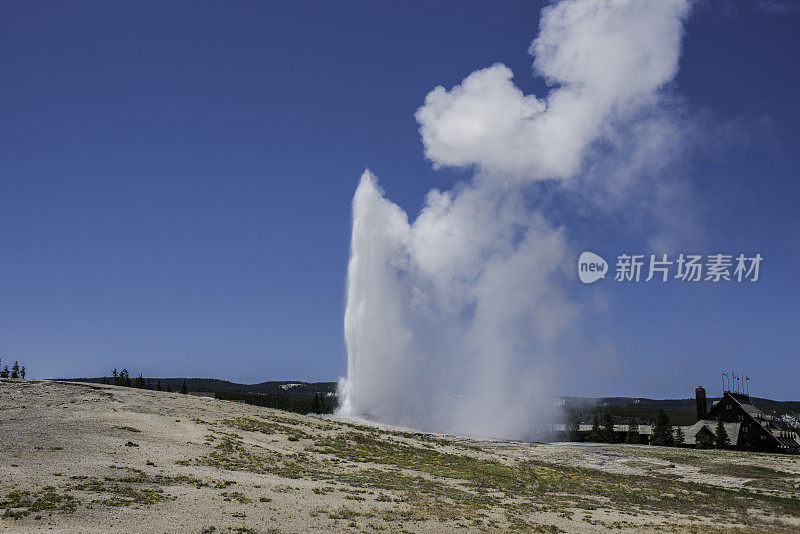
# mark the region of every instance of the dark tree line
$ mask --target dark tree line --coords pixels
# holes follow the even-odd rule
[[[671,423],[669,415],[661,408],[657,414],[652,430],[650,444],[658,446],[683,446],[685,442],[685,434],[681,428],[674,429]],[[614,423],[612,415],[608,412],[594,412],[591,429],[585,438],[586,442],[613,443],[617,441],[617,436],[614,430]],[[724,448],[728,446],[730,441],[722,420],[717,423],[716,433],[704,432],[699,432],[696,437],[696,448]],[[628,421],[628,429],[623,440],[627,444],[641,444],[642,440],[640,435],[638,421],[634,417]],[[578,417],[575,413],[568,413],[567,420],[567,430],[569,434],[569,439],[574,440],[578,437],[579,422]]]
[[[145,378],[140,374],[131,380],[129,372],[126,368],[119,371],[115,368],[112,372],[111,381],[114,385],[142,389],[146,389],[160,391],[172,392],[171,386],[167,383],[163,388],[160,380],[157,379],[154,384],[150,379]],[[183,394],[188,394],[188,389],[186,379],[183,379],[180,391]]]
[[[26,369],[24,365],[20,366],[19,362],[15,361],[13,364],[11,370],[6,364],[0,371],[0,378],[25,379],[26,373]],[[2,358],[0,358],[0,363],[2,363]]]
[[[219,399],[236,401],[261,406],[279,409],[304,414],[313,413],[320,414],[333,413],[337,402],[326,401],[324,394],[318,392],[311,398],[274,396],[256,393],[247,393],[231,391],[215,391],[215,398]],[[169,382],[162,387],[161,380],[144,378],[141,374],[133,379],[127,369],[118,370],[114,369],[110,378],[104,380],[118,386],[172,392]],[[180,393],[187,394],[189,390],[186,378],[181,381]]]
[[[332,413],[337,405],[332,402],[327,402],[321,393],[316,393],[312,399],[300,398],[294,396],[286,397],[282,397],[256,393],[248,393],[229,391],[215,391],[215,399],[229,400],[236,401],[263,407],[274,408],[301,414],[315,413],[320,414]]]

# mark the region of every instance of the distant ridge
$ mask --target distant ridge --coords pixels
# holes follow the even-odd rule
[[[317,392],[329,397],[336,394],[337,382],[270,381],[254,384],[247,384],[237,383],[226,380],[207,378],[186,378],[187,388],[192,392],[205,392],[226,391],[248,393],[257,393],[281,397],[312,398]],[[174,391],[179,391],[184,378],[171,378],[145,377],[151,382],[151,387],[155,387],[156,382],[160,380],[162,388],[170,387]],[[64,381],[98,383],[113,383],[112,377],[88,377],[59,379]]]

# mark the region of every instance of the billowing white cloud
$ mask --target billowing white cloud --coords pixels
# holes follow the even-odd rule
[[[511,70],[500,63],[474,72],[449,91],[440,86],[430,92],[416,114],[426,154],[435,166],[474,166],[493,175],[505,177],[511,175],[526,180],[561,179],[573,176],[580,170],[587,148],[603,134],[605,124],[628,117],[657,99],[659,89],[673,78],[677,71],[682,33],[682,20],[689,10],[686,0],[569,0],[545,8],[542,13],[539,36],[531,44],[535,71],[554,87],[544,100],[523,93],[513,83]]]

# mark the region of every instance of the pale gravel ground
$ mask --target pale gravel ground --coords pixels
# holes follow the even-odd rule
[[[213,526],[216,532],[376,532],[504,532],[510,528],[504,505],[487,511],[485,516],[425,518],[406,499],[415,492],[369,491],[353,496],[361,487],[304,477],[286,478],[273,474],[176,463],[206,456],[226,432],[235,433],[248,450],[289,454],[303,453],[316,462],[326,457],[311,449],[311,440],[290,441],[285,433],[249,432],[223,426],[223,419],[243,417],[255,420],[281,422],[320,438],[354,430],[343,422],[306,417],[268,409],[202,397],[107,386],[45,381],[0,381],[0,502],[13,490],[37,490],[50,485],[63,492],[81,476],[102,482],[106,477],[117,478],[136,468],[149,476],[187,476],[211,485],[199,487],[194,483],[168,482],[158,488],[169,498],[152,504],[109,506],[95,501],[108,497],[101,493],[72,492],[79,503],[75,512],[41,511],[18,519],[0,518],[0,532],[82,532],[201,533]],[[623,475],[645,475],[731,488],[745,487],[751,479],[737,475],[739,466],[767,467],[790,475],[773,494],[800,497],[800,458],[796,457],[685,450],[617,445],[566,444],[536,444],[449,437],[440,442],[382,427],[377,431],[398,443],[512,465],[530,460],[585,468]],[[706,531],[713,525],[723,529],[735,529],[738,523],[734,518],[702,517],[667,510],[632,513],[599,496],[597,509],[546,509],[526,512],[524,530],[579,532],[621,530],[644,531],[680,530]],[[800,531],[799,518],[752,511],[744,511],[750,523],[744,530],[777,531]],[[465,488],[460,482],[415,472],[412,464],[400,471],[455,488]],[[335,469],[345,472],[368,468],[388,469],[384,463],[335,463]],[[223,492],[239,492],[252,502],[226,501]],[[360,515],[340,519],[335,512],[343,509]],[[720,473],[707,473],[705,465],[719,466]],[[395,500],[388,502],[378,498],[382,492]],[[226,488],[216,488],[214,483],[230,481]],[[436,505],[446,510],[453,503],[442,502]],[[208,435],[215,435],[216,442],[205,442]],[[129,440],[139,447],[125,446]],[[398,520],[395,514],[408,512]]]

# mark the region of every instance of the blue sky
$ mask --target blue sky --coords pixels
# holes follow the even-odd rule
[[[123,367],[152,376],[205,376],[252,382],[273,379],[334,380],[346,371],[342,323],[352,195],[361,171],[369,165],[390,197],[412,215],[421,207],[426,191],[469,177],[465,171],[434,171],[424,157],[413,113],[436,84],[451,88],[472,71],[500,60],[514,70],[516,84],[526,92],[545,94],[544,81],[532,77],[528,46],[535,35],[541,3],[511,2],[409,2],[396,6],[383,2],[202,3],[6,2],[0,5],[0,252],[0,356],[27,364],[32,377],[95,376]],[[688,23],[681,66],[674,88],[694,113],[705,114],[726,133],[719,149],[700,154],[691,165],[704,252],[761,253],[765,258],[759,283],[748,285],[573,285],[571,291],[605,291],[612,310],[595,322],[596,339],[614,346],[617,357],[564,379],[564,393],[594,395],[688,396],[697,383],[718,389],[721,368],[749,374],[753,392],[779,398],[799,398],[800,218],[799,214],[800,122],[800,14],[779,3],[704,2],[696,7]],[[612,256],[625,251],[648,252],[644,240],[607,221],[573,220],[572,243]]]

